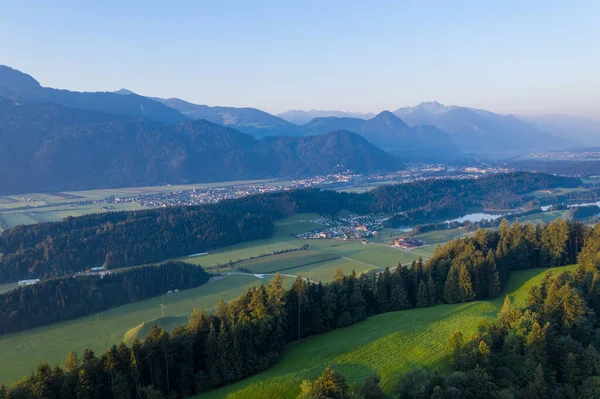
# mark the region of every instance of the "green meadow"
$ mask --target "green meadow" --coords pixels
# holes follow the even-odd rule
[[[111,345],[144,337],[153,322],[169,329],[184,323],[188,314],[197,306],[211,311],[220,299],[228,300],[237,297],[251,286],[266,283],[270,277],[259,279],[251,275],[230,275],[200,287],[135,303],[77,319],[0,337],[0,350],[5,360],[0,368],[0,383],[8,383],[20,378],[34,370],[42,358],[53,364],[61,364],[70,348],[81,354],[86,347],[102,353]],[[404,251],[389,246],[391,239],[402,234],[399,230],[386,229],[381,237],[366,244],[360,242],[329,239],[317,240],[303,240],[296,238],[295,234],[318,228],[319,224],[311,222],[319,216],[315,214],[300,214],[276,223],[274,236],[270,239],[248,242],[221,249],[205,256],[179,258],[187,262],[204,266],[210,271],[235,272],[241,267],[257,274],[278,272],[292,276],[299,274],[316,281],[330,281],[338,267],[347,275],[354,270],[358,273],[409,263],[421,256],[427,258],[432,255],[437,243],[443,243],[464,231],[460,230],[437,231],[418,236],[432,244],[412,251]],[[409,340],[430,328],[446,332],[458,326],[470,325],[469,321],[481,316],[484,308],[490,308],[493,304],[482,302],[461,307],[450,306],[378,316],[364,323],[346,329],[354,335],[357,330],[361,337],[354,337],[357,350],[370,342],[394,335],[400,338],[399,350],[423,351],[425,358],[434,359],[433,355]],[[282,387],[281,382],[291,378],[288,388],[295,392],[297,380],[318,373],[322,364],[329,362],[348,368],[349,360],[342,361],[337,357],[348,352],[353,340],[344,336],[341,330],[330,334],[342,334],[333,341],[318,337],[309,338],[306,342],[324,340],[331,349],[319,349],[315,355],[322,362],[313,369],[299,368],[299,374],[290,374],[293,367],[284,361],[266,375],[278,378],[268,382],[261,380],[260,386]],[[396,368],[383,365],[368,368],[378,372],[387,382]],[[301,365],[303,357],[295,358],[296,345],[291,346],[284,359],[293,359]],[[300,248],[307,243],[310,249],[287,252],[273,255],[274,252]],[[12,284],[0,286],[0,292],[15,288]],[[415,351],[402,362],[419,358]],[[348,370],[349,378],[359,379],[361,372],[355,376]],[[243,389],[257,389],[254,383],[248,384]],[[166,307],[163,318],[160,306],[162,302]],[[233,393],[243,385],[235,385],[236,389],[226,392]],[[290,285],[294,278],[287,277],[286,282]],[[418,312],[423,312],[425,318],[419,319]],[[443,348],[444,335],[438,341]],[[399,368],[400,372],[409,366],[407,364]],[[226,267],[230,261],[239,263]],[[407,314],[415,319],[405,319]],[[368,372],[361,364],[360,370]]]
[[[8,383],[21,378],[35,370],[42,359],[52,364],[62,364],[68,351],[72,349],[81,354],[87,347],[101,354],[112,345],[117,344],[124,340],[127,332],[143,323],[151,323],[162,316],[160,304],[163,303],[167,307],[164,311],[165,317],[174,317],[189,314],[197,306],[211,311],[222,297],[226,301],[236,298],[251,286],[269,282],[252,276],[240,275],[231,275],[199,287],[130,304],[81,318],[29,330],[19,333],[0,336],[0,351],[4,360],[0,366],[0,384]],[[177,319],[185,324],[187,317],[181,317]],[[286,279],[289,285],[294,279]]]
[[[285,187],[291,185],[290,181],[274,179],[237,181],[184,185],[170,185],[146,187],[139,187],[104,189],[53,193],[35,193],[0,196],[0,217],[8,228],[23,224],[30,224],[40,222],[58,221],[70,216],[74,217],[92,213],[106,212],[105,204],[80,204],[76,202],[104,200],[107,196],[128,197],[149,194],[198,189],[256,184],[276,185]],[[110,204],[112,211],[119,211],[144,209],[137,204],[122,203],[118,204]]]
[[[203,286],[126,305],[82,318],[25,331],[21,333],[0,336],[0,352],[5,360],[0,367],[0,383],[9,383],[26,375],[35,369],[42,358],[52,364],[61,364],[70,348],[80,353],[87,347],[101,353],[114,344],[144,337],[151,324],[156,323],[170,329],[177,325],[185,323],[187,316],[196,306],[211,311],[221,298],[227,301],[237,297],[251,286],[267,283],[270,277],[263,279],[250,275],[229,275]],[[298,274],[316,280],[328,281],[332,279],[337,268],[341,267],[344,273],[351,273],[354,269],[358,274],[374,269],[409,262],[418,256],[383,245],[373,244],[363,244],[358,241],[324,240],[301,240],[292,235],[319,227],[319,225],[310,221],[319,216],[315,214],[301,214],[276,223],[274,237],[266,240],[259,240],[228,247],[205,256],[179,259],[206,267],[243,259],[232,269],[220,269],[224,272],[236,270],[235,267],[250,267],[253,273],[268,273],[283,270],[284,274],[294,275]],[[311,246],[309,250],[302,250],[250,259],[258,256],[292,248],[300,248],[307,243]],[[2,291],[14,288],[14,285],[0,286]],[[166,306],[163,318],[160,306],[161,302]],[[286,278],[286,283],[291,284],[294,278]]]
[[[302,380],[316,378],[328,364],[347,378],[350,384],[356,384],[375,372],[381,379],[382,387],[388,392],[393,391],[401,374],[415,368],[435,368],[445,372],[448,367],[448,354],[445,347],[447,338],[455,331],[460,330],[468,336],[474,332],[479,321],[494,319],[502,305],[505,295],[509,295],[516,307],[524,306],[527,293],[531,286],[539,283],[548,269],[533,269],[520,272],[513,272],[503,294],[491,301],[482,301],[395,312],[375,316],[353,326],[308,338],[290,345],[283,354],[281,361],[267,371],[223,388],[198,396],[203,399],[225,398],[229,399],[296,398],[300,390],[299,386]],[[572,269],[573,266],[551,269],[556,274]]]

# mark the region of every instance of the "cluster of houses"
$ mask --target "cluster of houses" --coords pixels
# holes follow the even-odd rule
[[[305,239],[324,239],[363,240],[366,244],[367,238],[379,236],[378,230],[383,228],[385,221],[389,219],[388,217],[375,216],[369,215],[352,215],[347,217],[323,218],[312,220],[313,223],[323,224],[323,228],[318,229],[297,235],[298,238]]]
[[[422,246],[427,245],[427,243],[422,241],[416,240],[409,237],[399,237],[394,240],[394,246],[402,249],[409,250]]]
[[[103,267],[93,267],[89,269],[89,270],[77,272],[73,277],[81,276],[96,275],[100,276],[102,278],[107,275],[111,274],[111,272],[107,270]]]

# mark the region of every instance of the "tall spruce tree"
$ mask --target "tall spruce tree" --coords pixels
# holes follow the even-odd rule
[[[429,295],[429,291],[426,284],[422,279],[419,284],[418,292],[417,294],[416,307],[418,308],[422,308],[427,307],[431,305]]]

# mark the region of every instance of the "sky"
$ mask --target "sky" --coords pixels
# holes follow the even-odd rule
[[[600,1],[476,0],[315,1],[311,0],[242,1],[220,0],[163,1],[143,0],[64,1],[0,0],[0,62],[32,75],[44,86],[83,91],[109,91],[126,88],[143,95],[180,98],[197,104],[256,107],[274,113],[295,109],[332,109],[360,112],[378,112],[430,101],[481,108],[500,113],[531,114],[559,113],[600,118]]]

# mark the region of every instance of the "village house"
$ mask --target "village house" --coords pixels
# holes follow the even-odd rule
[[[424,245],[424,243],[420,241],[411,239],[412,238],[406,237],[401,237],[394,240],[394,245],[399,248],[406,249],[411,249]]]

